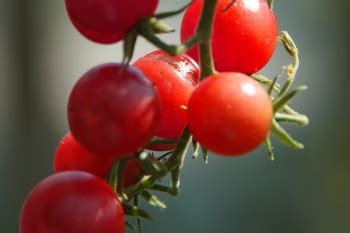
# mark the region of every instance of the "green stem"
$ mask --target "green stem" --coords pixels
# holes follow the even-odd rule
[[[212,54],[210,43],[211,42],[200,42],[199,45],[200,51],[199,49],[200,57],[201,75],[201,79],[202,79],[215,73],[215,70],[213,61],[212,56],[208,56],[207,54]]]
[[[120,163],[119,159],[118,161],[117,159],[114,163],[109,175],[108,182],[111,187],[115,193],[116,191],[117,193],[117,189],[118,181],[117,179],[118,175],[117,175]]]
[[[186,47],[183,45],[170,45],[164,42],[158,37],[156,36],[152,30],[151,30],[146,26],[141,26],[139,32],[143,37],[151,43],[155,45],[159,48],[165,51],[170,54],[170,55],[175,56],[178,54],[180,54],[186,51]]]
[[[309,120],[307,116],[303,115],[294,115],[283,113],[276,113],[275,116],[276,121],[280,122],[284,122],[293,123],[297,124],[301,126],[307,126],[309,124]]]
[[[202,79],[215,73],[215,69],[214,64],[212,53],[211,38],[212,36],[214,19],[215,11],[218,0],[206,0],[204,3],[203,9],[200,21],[198,25],[197,35],[200,35],[201,39],[199,43],[199,54],[200,58],[201,76]]]

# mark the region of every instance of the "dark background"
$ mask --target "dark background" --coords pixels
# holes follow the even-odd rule
[[[301,67],[296,83],[309,85],[309,90],[295,99],[294,106],[308,114],[311,120],[310,126],[304,129],[290,128],[294,136],[305,143],[307,149],[300,151],[293,151],[275,142],[277,162],[270,162],[263,148],[245,157],[233,159],[211,156],[209,165],[204,165],[202,161],[187,159],[182,178],[182,194],[176,199],[165,198],[168,202],[168,208],[165,212],[148,208],[155,216],[156,222],[145,224],[146,232],[158,233],[192,232],[211,233],[215,232],[228,233],[350,233],[350,155],[349,62],[349,42],[350,2],[345,0],[336,1],[322,0],[296,0],[292,1],[276,1],[275,8],[281,30],[287,29],[298,44],[301,52]],[[18,219],[21,206],[32,187],[52,172],[52,160],[56,145],[68,129],[65,115],[67,98],[70,90],[80,75],[90,68],[103,62],[120,61],[121,57],[120,45],[104,46],[91,43],[79,35],[71,25],[66,15],[63,0],[0,0],[0,233],[18,233]],[[275,56],[263,73],[272,76],[285,64],[290,61],[280,45]],[[185,4],[185,0],[161,0],[159,10],[175,9]],[[136,58],[155,48],[141,40],[138,44]],[[178,33],[165,37],[169,41],[178,42]],[[180,17],[167,21],[178,29]]]

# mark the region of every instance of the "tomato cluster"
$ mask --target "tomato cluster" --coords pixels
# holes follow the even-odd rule
[[[248,75],[261,69],[271,57],[275,47],[277,36],[276,18],[265,0],[238,0],[231,4],[229,0],[219,0],[215,15],[213,38],[213,57],[218,70],[225,73],[216,73],[202,81],[198,63],[197,46],[185,54],[173,57],[161,50],[155,51],[139,59],[132,65],[109,63],[97,66],[84,74],[74,86],[68,101],[67,114],[70,131],[59,144],[54,159],[54,174],[40,182],[31,192],[22,209],[20,224],[20,233],[93,233],[97,232],[112,233],[124,233],[124,212],[117,193],[104,180],[110,172],[115,161],[126,160],[122,178],[122,188],[127,188],[138,182],[147,172],[134,155],[144,150],[166,151],[175,149],[176,143],[157,145],[149,144],[154,137],[169,140],[179,140],[187,124],[194,139],[204,148],[221,155],[230,156],[242,155],[255,149],[262,143],[270,130],[273,115],[271,99],[263,87]],[[79,32],[89,39],[99,43],[113,43],[123,39],[128,32],[145,17],[153,16],[159,0],[128,1],[110,0],[65,0],[70,19]],[[195,32],[200,16],[203,0],[194,0],[183,18],[181,40],[186,40]]]

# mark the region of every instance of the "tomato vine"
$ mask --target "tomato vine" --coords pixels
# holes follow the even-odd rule
[[[303,126],[309,125],[308,117],[294,110],[289,103],[300,92],[306,90],[306,85],[291,89],[300,65],[298,48],[290,35],[284,30],[278,40],[294,60],[272,79],[257,73],[270,59],[275,48],[277,39],[277,25],[273,10],[273,0],[259,1],[250,6],[245,0],[196,0],[176,11],[154,14],[158,0],[148,0],[145,8],[132,12],[137,1],[123,2],[123,7],[114,5],[111,0],[86,2],[66,0],[67,10],[73,24],[81,34],[94,42],[108,44],[123,40],[123,61],[119,64],[106,64],[93,68],[81,78],[73,89],[68,103],[68,118],[71,131],[61,142],[56,153],[54,165],[56,174],[40,182],[28,197],[21,215],[20,233],[37,233],[41,223],[46,232],[65,232],[71,225],[77,233],[96,233],[99,227],[107,233],[124,232],[124,214],[135,218],[137,226],[126,220],[125,226],[141,231],[141,219],[152,219],[151,215],[139,207],[141,198],[151,205],[163,209],[167,206],[152,192],[162,192],[174,196],[179,194],[181,173],[188,150],[192,144],[194,150],[192,157],[196,158],[202,153],[204,162],[208,164],[208,150],[228,156],[237,156],[251,151],[264,142],[271,160],[275,159],[271,138],[272,134],[281,142],[295,149],[301,149],[305,146],[296,140],[282,127],[282,122]],[[84,220],[71,222],[63,217],[73,204],[64,201],[64,197],[51,193],[58,191],[57,184],[68,190],[63,195],[73,195],[78,204],[94,206],[93,211],[97,211],[97,205],[104,201],[112,204],[114,216],[123,216],[108,228],[102,220],[90,228],[81,223],[94,217],[92,212]],[[173,29],[161,20],[180,14],[185,10],[183,43],[176,45],[166,43],[157,36],[161,33],[173,33]],[[139,35],[163,51],[156,51],[140,59],[134,65],[130,65]],[[226,36],[225,26],[240,23],[236,15],[249,22],[243,29],[230,32],[235,42],[248,44],[221,45],[223,40],[217,34]],[[81,187],[88,184],[101,189],[95,192],[91,187],[88,203],[83,197],[82,191],[74,188],[74,181]],[[58,214],[67,221],[57,228],[52,222],[59,221],[46,213],[57,209]],[[228,56],[222,48],[229,50],[230,64],[226,66],[214,67]],[[251,20],[251,12],[259,12],[259,8],[264,14],[262,18]],[[45,206],[40,206],[38,213],[34,209],[35,203],[43,196]],[[167,175],[171,175],[171,185],[164,185],[159,180]],[[175,104],[168,101],[177,91],[182,93]],[[74,209],[76,215],[82,215],[85,209]],[[186,53],[194,58],[199,57],[199,67]],[[166,151],[157,157],[152,150]],[[245,61],[254,60],[248,68]],[[165,124],[157,131],[159,121]],[[210,106],[198,106],[204,101]],[[108,216],[109,212],[105,210],[100,214]],[[113,11],[104,11],[113,5]],[[241,61],[240,67],[232,61]],[[57,202],[49,205],[50,198]],[[223,14],[222,18],[216,19],[219,13]],[[264,23],[264,28],[259,28],[259,23]],[[167,77],[165,84],[160,81]],[[73,181],[65,183],[70,177]],[[284,83],[280,82],[286,76]],[[258,53],[257,48],[263,50]],[[195,20],[190,19],[197,15]]]

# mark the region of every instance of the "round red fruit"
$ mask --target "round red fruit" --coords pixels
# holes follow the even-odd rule
[[[217,154],[230,156],[241,155],[251,151],[258,147],[265,139],[271,127],[273,113],[271,99],[263,87],[256,81],[244,74],[238,73],[220,73],[209,77],[201,82],[191,96],[188,107],[188,126],[194,138],[205,148]]]
[[[54,159],[54,172],[56,173],[64,171],[73,171],[71,170],[84,171],[93,174],[102,178],[105,178],[108,174],[112,167],[115,159],[113,157],[103,156],[94,155],[81,146],[73,137],[69,132],[61,141],[57,148]]]
[[[139,21],[148,16],[152,16],[157,8],[158,0],[78,0],[65,0],[66,8],[69,16],[72,22],[79,32],[89,39],[96,42],[105,44],[114,43],[120,41],[130,29],[136,25]]]
[[[158,94],[151,82],[137,69],[131,66],[123,67],[119,64],[105,64],[96,67],[89,71],[77,82],[70,95],[68,105],[68,121],[72,134],[79,144],[95,155],[112,156],[117,159],[123,157],[128,156],[137,151],[144,146],[150,141],[158,127],[160,118],[160,102]]]
[[[272,56],[276,46],[278,31],[277,21],[274,12],[268,6],[267,0],[219,0],[216,8],[213,28],[212,45],[214,61],[217,70],[221,72],[239,72],[247,74],[251,74],[257,72],[266,65]],[[183,19],[181,29],[181,40],[184,41],[193,36],[197,27],[201,13],[203,4],[203,0],[194,0],[186,12]],[[198,62],[198,46],[195,46],[187,53]]]
[[[102,232],[107,233],[124,233],[124,216],[123,209],[112,189],[100,178],[88,173],[87,172],[64,172],[53,175],[43,180],[32,190],[23,206],[20,218],[20,233],[98,233]]]
[[[156,132],[156,136],[169,139],[178,139],[180,136],[183,130],[187,120],[186,113],[180,106],[187,106],[191,94],[194,89],[194,85],[198,82],[200,74],[198,64],[186,54],[180,55],[175,57],[168,55],[165,51],[158,50],[147,55],[141,58],[133,64],[142,71],[156,86],[159,92],[161,103],[161,115],[160,126]],[[171,150],[175,145],[163,145],[161,146],[152,146],[148,149],[159,150]]]
[[[122,184],[123,188],[127,188],[135,184],[140,181],[144,173],[144,170],[140,164],[137,159],[133,158],[129,158],[126,162],[123,172],[122,179]]]

